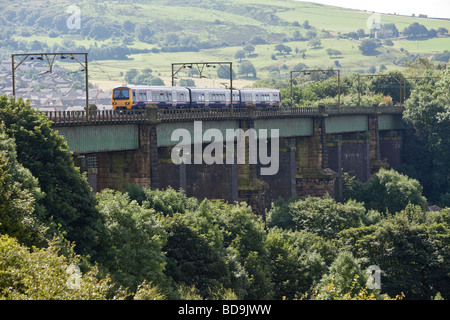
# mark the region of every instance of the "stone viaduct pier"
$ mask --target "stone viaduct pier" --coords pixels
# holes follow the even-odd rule
[[[229,202],[246,201],[258,214],[269,208],[272,202],[279,198],[288,199],[292,197],[305,195],[322,196],[329,194],[337,200],[342,200],[342,173],[351,172],[361,181],[366,181],[381,167],[396,167],[401,163],[403,138],[402,107],[390,107],[328,108],[321,105],[316,107],[270,109],[259,110],[250,105],[245,108],[231,110],[227,109],[159,109],[149,104],[144,112],[117,113],[110,111],[100,111],[88,114],[84,113],[51,112],[47,114],[55,129],[64,137],[78,164],[88,174],[88,181],[94,192],[109,188],[120,190],[129,183],[152,188],[165,188],[184,189],[187,195],[199,198],[223,199]],[[262,164],[251,164],[247,154],[245,163],[199,164],[174,163],[171,157],[172,151],[180,141],[172,141],[172,133],[177,129],[184,129],[195,137],[194,128],[195,121],[201,121],[203,133],[210,128],[223,133],[223,140],[227,139],[225,131],[229,129],[256,129],[279,130],[279,169],[275,175],[261,175]],[[193,141],[201,145],[202,150],[208,147],[209,142]],[[236,153],[237,141],[233,140],[234,148]],[[267,139],[269,152],[271,139]]]

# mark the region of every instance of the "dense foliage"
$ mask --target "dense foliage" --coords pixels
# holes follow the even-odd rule
[[[417,178],[423,186],[427,196],[435,203],[438,203],[444,206],[450,205],[450,177],[448,173],[448,165],[450,158],[449,122],[450,118],[450,68],[447,67],[441,74],[439,79],[431,79],[417,87],[412,91],[411,96],[405,103],[404,119],[407,126],[407,138],[406,151],[409,156],[405,157],[405,166],[404,171],[410,176]]]
[[[5,134],[15,141],[15,148],[13,157],[36,178],[40,185],[24,185],[28,190],[32,190],[34,194],[34,200],[37,204],[35,212],[43,223],[53,226],[51,233],[64,232],[70,241],[75,241],[80,250],[90,254],[94,253],[95,241],[96,234],[102,226],[99,215],[95,208],[95,198],[85,178],[80,174],[79,170],[75,165],[64,138],[51,128],[51,123],[45,115],[31,108],[28,104],[21,100],[9,100],[4,96],[0,96],[0,120],[3,124]],[[37,188],[41,189],[39,194]]]

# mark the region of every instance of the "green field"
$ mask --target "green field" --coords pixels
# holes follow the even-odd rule
[[[271,0],[216,0],[212,1],[196,0],[140,0],[129,3],[106,0],[100,2],[83,0],[76,3],[80,10],[82,26],[80,31],[61,34],[55,37],[49,37],[56,17],[69,17],[65,11],[72,2],[50,0],[42,2],[28,0],[17,3],[7,3],[0,11],[9,16],[15,11],[13,40],[26,42],[37,41],[47,44],[49,48],[58,48],[65,45],[88,48],[120,45],[128,38],[126,45],[130,48],[147,50],[165,47],[166,35],[176,35],[180,42],[198,41],[203,47],[198,51],[130,54],[127,60],[101,59],[90,58],[90,80],[107,88],[114,84],[123,82],[123,76],[128,70],[150,68],[167,82],[171,74],[171,64],[181,62],[222,61],[233,62],[233,69],[238,72],[240,63],[234,56],[237,50],[241,50],[253,36],[261,36],[267,43],[254,45],[255,49],[252,56],[245,58],[253,64],[257,72],[257,78],[264,78],[275,73],[285,78],[296,64],[303,63],[309,68],[339,68],[343,73],[366,72],[373,66],[378,71],[382,64],[389,70],[401,68],[403,62],[419,56],[431,57],[435,54],[450,49],[450,38],[448,34],[425,40],[408,40],[401,36],[392,40],[393,46],[384,45],[378,48],[376,55],[364,56],[359,49],[361,41],[341,38],[347,33],[362,29],[369,33],[367,21],[374,13],[352,10],[301,1]],[[394,23],[400,32],[412,23],[417,22],[429,29],[450,28],[450,20],[428,19],[387,14],[381,14],[381,24]],[[123,25],[127,20],[135,26],[146,24],[151,27],[152,41],[142,42],[132,33],[125,33]],[[85,28],[92,27],[93,21],[105,24],[107,28],[114,29],[112,35],[102,39],[87,33]],[[309,30],[314,30],[321,41],[320,47],[313,48],[305,41],[294,41],[294,34],[298,32],[305,38]],[[30,28],[30,23],[19,17],[23,9],[39,10],[37,25]],[[277,55],[275,47],[279,42],[293,49],[289,54]],[[339,50],[342,54],[332,58],[326,53],[329,48]],[[302,27],[306,19],[312,29]],[[247,79],[246,85],[256,79]]]

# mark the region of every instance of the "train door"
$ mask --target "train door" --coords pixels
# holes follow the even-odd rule
[[[177,91],[172,91],[172,107],[174,108],[178,107],[178,96]]]
[[[132,104],[134,107],[137,103],[136,90],[132,90]]]

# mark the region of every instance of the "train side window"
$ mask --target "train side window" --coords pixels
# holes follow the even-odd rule
[[[140,92],[139,95],[139,100],[142,101],[147,101],[147,96],[146,92]]]

